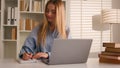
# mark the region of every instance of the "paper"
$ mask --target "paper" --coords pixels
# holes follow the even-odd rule
[[[39,61],[36,59],[30,59],[28,60],[18,59],[18,61],[20,64],[29,63],[37,63]]]

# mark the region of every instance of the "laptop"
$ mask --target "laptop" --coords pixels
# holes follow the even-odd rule
[[[91,45],[92,43],[92,39],[55,39],[53,43],[53,45],[51,51],[51,56],[50,54],[49,59],[42,59],[43,62],[50,65],[66,64],[70,64],[81,63],[85,63],[87,61],[90,50]]]

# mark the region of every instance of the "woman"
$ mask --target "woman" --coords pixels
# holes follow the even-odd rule
[[[43,23],[36,27],[27,38],[20,52],[19,57],[24,60],[32,59],[49,58],[51,50],[51,49],[54,39],[64,39],[69,38],[69,29],[66,27],[65,22],[64,5],[62,1],[60,0],[49,0],[46,5],[45,10],[44,19]]]

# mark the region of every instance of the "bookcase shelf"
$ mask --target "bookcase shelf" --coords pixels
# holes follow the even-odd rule
[[[16,26],[17,28],[17,25],[2,25],[5,27],[11,27]]]
[[[1,45],[2,49],[1,47],[2,51],[1,49],[2,53],[2,58],[16,58],[17,57],[17,53],[18,39],[19,39],[18,36],[18,26],[19,26],[17,22],[18,22],[19,17],[18,10],[19,12],[18,7],[18,1],[20,0],[0,0],[1,4],[0,7],[1,5],[0,11],[1,9],[1,27],[0,25],[1,29],[1,42],[2,40]]]
[[[2,41],[7,42],[17,42],[17,40],[5,39]]]
[[[45,12],[32,12],[24,11],[20,11],[21,14],[27,14],[25,13],[32,14],[43,14]]]
[[[45,5],[48,0],[0,0],[0,12],[1,16],[0,21],[1,39],[2,43],[1,41],[1,49],[3,57],[1,58],[14,58],[14,59],[18,58],[18,55],[22,46],[23,45],[25,40],[31,31],[36,26],[40,23],[42,22],[44,13],[44,9]],[[67,1],[67,0],[63,0],[65,4]],[[10,54],[11,53],[13,54]]]
[[[20,30],[20,33],[30,33],[32,31],[30,30]]]

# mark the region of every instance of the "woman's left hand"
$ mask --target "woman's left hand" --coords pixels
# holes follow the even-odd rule
[[[33,55],[32,59],[44,58],[48,58],[48,53],[39,52],[37,53],[34,55]]]

